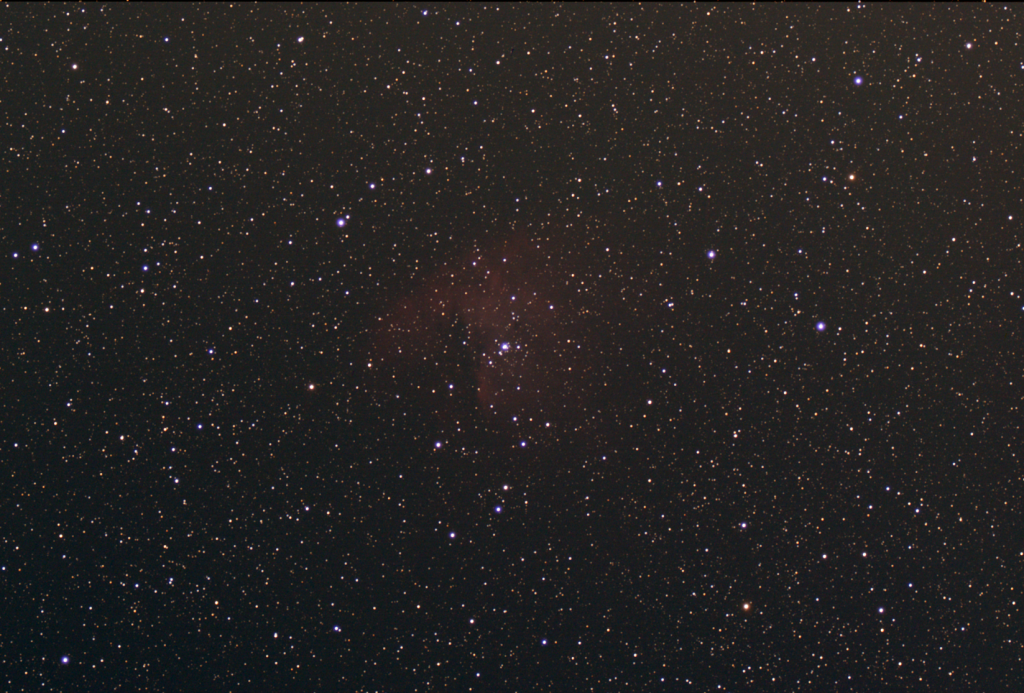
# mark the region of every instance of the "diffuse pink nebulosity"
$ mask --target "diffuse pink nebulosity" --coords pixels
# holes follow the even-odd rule
[[[528,434],[556,426],[559,430],[578,429],[591,423],[607,405],[609,390],[614,389],[624,370],[621,343],[635,309],[622,303],[623,288],[605,247],[596,252],[566,232],[558,237],[513,234],[482,249],[475,249],[438,267],[420,286],[385,310],[375,326],[370,357],[378,371],[378,387],[390,388],[442,419],[478,417],[502,429]]]

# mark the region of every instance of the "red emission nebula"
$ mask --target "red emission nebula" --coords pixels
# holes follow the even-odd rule
[[[622,376],[622,339],[630,336],[638,300],[643,292],[610,271],[618,251],[604,247],[575,247],[568,239],[536,238],[519,234],[483,250],[475,250],[439,267],[410,294],[388,308],[378,320],[372,336],[371,356],[378,394],[409,402],[446,426],[459,426],[483,418],[489,427],[526,437],[560,433],[592,426],[601,418],[608,396]]]

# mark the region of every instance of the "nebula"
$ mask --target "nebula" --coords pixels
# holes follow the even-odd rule
[[[537,435],[552,428],[577,430],[594,420],[621,367],[614,355],[623,351],[614,345],[633,311],[621,305],[609,312],[610,296],[623,291],[610,289],[605,248],[600,252],[574,246],[566,233],[558,240],[518,234],[465,254],[437,268],[415,290],[383,311],[374,330],[371,353],[379,387],[426,409],[445,424],[460,423],[470,416],[521,436]]]

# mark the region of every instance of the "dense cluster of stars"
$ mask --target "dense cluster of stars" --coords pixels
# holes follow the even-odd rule
[[[250,690],[1013,691],[1024,677],[1021,437],[1024,325],[1020,173],[1024,150],[1024,25],[1017,6],[748,6],[140,6],[0,5],[0,121],[7,136],[0,150],[0,310],[5,360],[0,407],[2,690]]]

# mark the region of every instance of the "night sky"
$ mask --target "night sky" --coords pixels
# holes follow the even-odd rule
[[[2,5],[0,15],[0,689],[7,691],[1019,691],[1024,683],[1024,484],[1021,480],[1024,312],[1024,17],[1019,6],[444,6]]]

